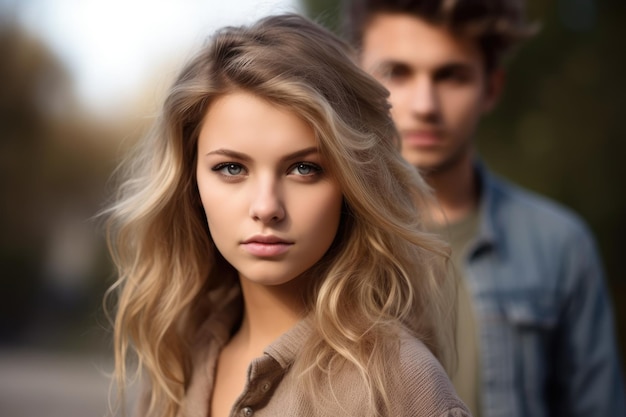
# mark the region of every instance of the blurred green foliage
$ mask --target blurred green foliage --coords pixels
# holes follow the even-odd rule
[[[495,171],[530,189],[548,196],[572,208],[587,221],[597,238],[603,258],[615,310],[622,357],[626,359],[626,306],[620,301],[626,297],[626,279],[621,266],[621,242],[626,234],[626,225],[620,217],[626,212],[625,178],[626,168],[623,159],[626,155],[626,143],[622,139],[626,119],[625,90],[619,86],[626,69],[626,57],[620,44],[625,35],[626,2],[616,1],[573,1],[545,2],[537,0],[529,3],[530,14],[541,23],[541,31],[518,50],[508,65],[507,88],[498,109],[485,120],[478,133],[477,143],[482,156]]]
[[[507,86],[500,105],[480,126],[477,136],[477,145],[484,162],[499,174],[525,187],[550,197],[575,210],[587,221],[597,238],[603,257],[616,312],[618,333],[624,358],[626,358],[626,305],[620,301],[626,297],[626,278],[621,265],[621,243],[626,235],[626,222],[621,220],[626,210],[625,180],[626,176],[626,143],[623,139],[626,119],[626,102],[622,78],[626,71],[626,56],[622,43],[626,36],[626,2],[619,0],[596,1],[592,0],[528,0],[527,7],[530,19],[540,24],[541,32],[521,46],[507,62]],[[307,14],[336,31],[339,26],[339,2],[327,0],[302,0]]]

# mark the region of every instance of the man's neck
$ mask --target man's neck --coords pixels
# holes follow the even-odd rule
[[[432,207],[431,214],[433,221],[439,224],[458,222],[464,218],[476,208],[479,198],[476,174],[474,169],[472,156],[468,156],[454,165],[442,170],[424,174],[427,182],[433,189],[439,205],[438,207]]]

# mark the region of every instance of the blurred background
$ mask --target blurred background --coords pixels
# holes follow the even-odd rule
[[[98,221],[93,219],[112,191],[108,181],[115,166],[152,121],[164,91],[182,62],[218,26],[251,22],[265,14],[299,10],[337,30],[339,1],[292,0],[219,2],[210,0],[0,0],[0,363],[0,415],[9,417],[105,415],[108,383],[106,373],[111,371],[109,326],[101,308],[102,295],[114,279]],[[478,145],[486,164],[504,176],[573,208],[586,219],[599,241],[615,309],[620,346],[626,358],[626,278],[622,272],[620,252],[626,229],[621,217],[626,212],[624,123],[626,119],[625,93],[621,78],[626,72],[626,55],[619,45],[626,36],[626,2],[619,0],[529,0],[529,15],[543,25],[540,34],[521,47],[512,58],[506,91],[500,106],[479,128]]]
[[[301,10],[294,0],[237,0],[231,1],[189,0],[0,0],[0,243],[0,417],[61,417],[104,416],[107,411],[108,373],[112,372],[110,327],[101,307],[104,293],[114,280],[99,221],[93,218],[113,192],[109,179],[116,165],[155,117],[161,97],[184,60],[219,26],[249,23],[266,14]]]

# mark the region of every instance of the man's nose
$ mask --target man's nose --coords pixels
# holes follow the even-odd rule
[[[431,118],[437,115],[438,111],[438,100],[436,87],[434,81],[427,77],[421,77],[416,79],[411,88],[410,101],[411,111],[419,117],[426,118]]]

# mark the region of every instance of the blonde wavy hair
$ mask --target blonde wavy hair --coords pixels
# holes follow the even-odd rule
[[[110,289],[109,299],[116,299],[114,326],[115,376],[122,395],[129,373],[126,360],[132,355],[150,387],[148,414],[163,417],[177,417],[191,374],[191,345],[201,323],[212,311],[207,294],[238,286],[236,271],[224,261],[213,244],[197,190],[195,172],[198,132],[209,105],[218,97],[237,91],[246,91],[297,114],[314,128],[321,152],[344,192],[344,208],[339,230],[330,250],[309,272],[318,276],[307,292],[306,302],[315,330],[293,367],[314,397],[322,391],[314,382],[341,363],[355,367],[370,398],[372,415],[384,414],[389,409],[390,363],[397,355],[397,332],[402,327],[420,339],[444,365],[449,365],[453,347],[454,294],[452,280],[446,270],[448,247],[422,229],[430,192],[414,168],[404,161],[399,152],[400,140],[389,114],[388,92],[355,64],[350,47],[316,23],[292,14],[268,17],[248,27],[228,27],[218,31],[180,73],[168,93],[161,113],[151,132],[121,169],[122,180],[115,202],[107,211],[107,241],[120,278]]]

